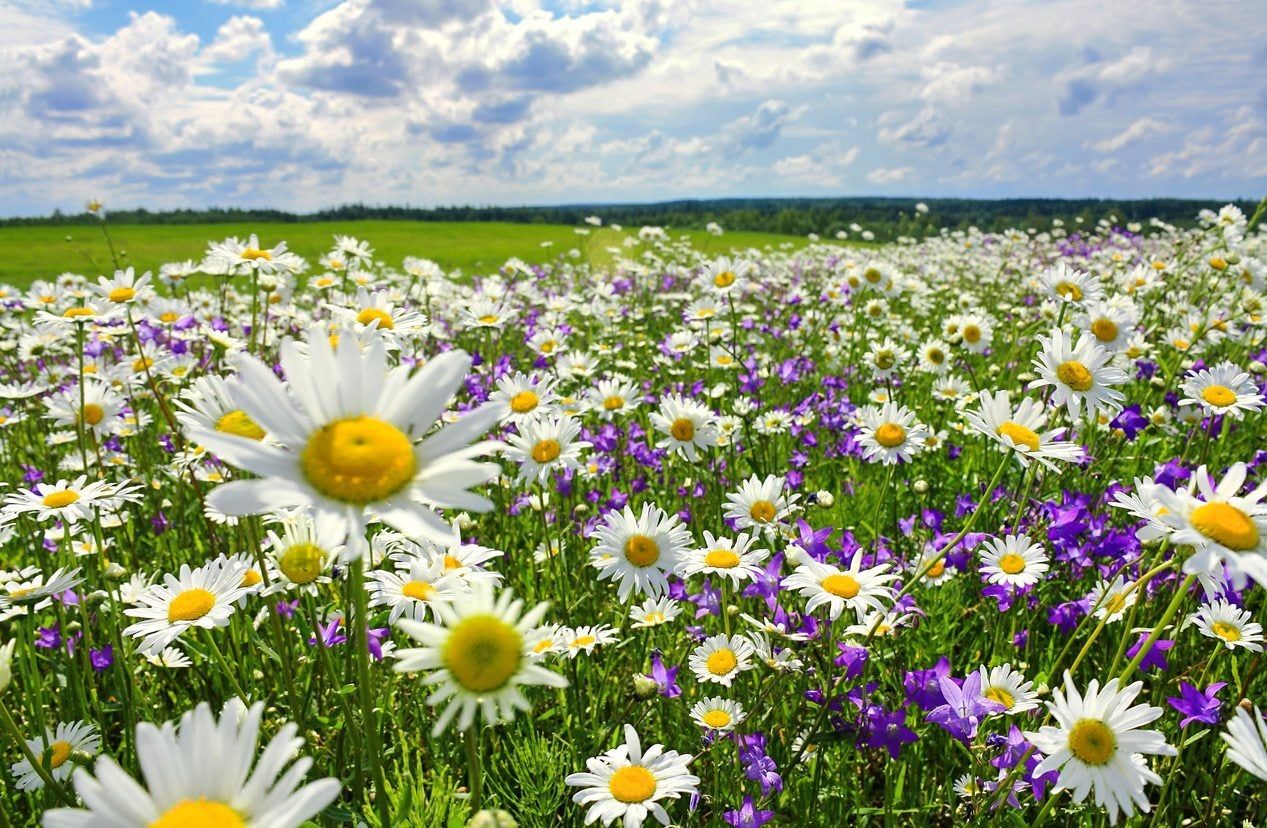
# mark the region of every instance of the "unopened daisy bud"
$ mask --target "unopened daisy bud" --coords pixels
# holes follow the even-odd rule
[[[463,512],[457,516],[457,522],[459,529],[466,531],[472,529],[475,525],[475,520],[469,513]]]
[[[72,636],[82,630],[82,624],[78,621],[70,621],[64,625],[63,632]]]
[[[1249,699],[1243,698],[1238,702],[1238,707],[1252,714],[1254,707],[1253,703]]]
[[[835,504],[834,495],[830,492],[825,490],[821,490],[816,493],[816,502],[823,508],[830,508]]]
[[[127,576],[127,570],[122,566],[116,562],[110,562],[106,568],[105,573],[109,578],[120,579]]]
[[[590,511],[588,503],[579,503],[574,507],[573,514],[579,517],[585,515]]]
[[[16,643],[16,639],[13,639],[0,646],[0,693],[3,693],[8,687],[11,682],[12,676],[12,659]]]
[[[87,595],[84,599],[85,603],[90,607],[100,605],[106,602],[109,598],[109,594],[103,590],[95,590]]]
[[[1263,363],[1257,360],[1251,360],[1248,364],[1248,368],[1251,373],[1258,374],[1262,374],[1267,368]]]
[[[727,615],[733,617],[739,614],[740,608],[736,605],[732,604],[728,604],[725,609]]]
[[[1159,376],[1155,375],[1149,379],[1150,385],[1154,388],[1160,389],[1165,387],[1165,379]]]
[[[486,809],[478,812],[468,821],[467,828],[518,828],[518,824],[509,812],[499,809]]]
[[[635,674],[633,678],[633,691],[636,698],[643,699],[648,699],[653,697],[657,693],[658,687],[654,679],[646,675],[640,674]]]
[[[919,479],[914,482],[913,487],[914,491],[920,494],[926,493],[929,489],[929,485],[927,481],[923,479]]]

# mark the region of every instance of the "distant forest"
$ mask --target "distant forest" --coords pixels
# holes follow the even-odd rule
[[[674,201],[649,204],[582,204],[555,206],[495,207],[465,206],[426,208],[353,204],[304,214],[268,209],[215,208],[154,211],[143,209],[111,211],[108,217],[112,224],[165,224],[400,220],[580,224],[588,216],[599,216],[605,224],[654,225],[677,229],[695,229],[715,221],[727,230],[747,230],[799,235],[817,233],[828,237],[857,223],[883,241],[904,235],[920,236],[944,227],[959,229],[974,227],[990,232],[1013,227],[1048,229],[1053,219],[1091,224],[1111,216],[1119,225],[1156,218],[1178,225],[1189,225],[1202,208],[1217,209],[1227,202],[1172,199],[1111,200],[1089,199],[938,199],[857,197],[849,198],[756,198]],[[49,217],[0,219],[0,226],[79,225],[98,221],[91,213],[65,214],[57,210]],[[1236,201],[1247,214],[1254,212],[1254,202]],[[916,202],[927,204],[928,213],[920,215],[915,211]]]

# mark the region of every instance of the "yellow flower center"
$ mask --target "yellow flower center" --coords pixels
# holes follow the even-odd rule
[[[906,431],[902,426],[895,423],[884,423],[875,430],[874,436],[877,443],[882,446],[887,448],[891,448],[902,445],[906,439]]]
[[[383,330],[390,330],[394,329],[394,322],[390,314],[385,310],[378,308],[367,308],[360,311],[356,318],[358,323],[367,326],[374,322],[378,322],[378,329]]]
[[[244,575],[240,583],[240,587],[247,588],[252,587],[262,582],[262,576],[256,569],[248,569]]]
[[[1116,323],[1109,319],[1105,318],[1099,318],[1094,321],[1091,326],[1091,331],[1098,340],[1103,343],[1109,343],[1115,341],[1118,335],[1118,327]]]
[[[72,752],[72,745],[65,741],[55,741],[50,746],[50,754],[48,760],[48,767],[51,769],[56,769],[62,766],[69,758]]]
[[[1080,362],[1072,360],[1063,363],[1057,367],[1056,372],[1057,377],[1061,382],[1075,391],[1084,392],[1089,390],[1093,384],[1093,378],[1091,372]]]
[[[730,286],[735,282],[737,277],[735,273],[731,271],[722,271],[715,276],[713,281],[715,286],[719,288],[725,288]]]
[[[301,465],[305,478],[320,493],[335,500],[362,505],[388,499],[407,485],[417,473],[417,461],[411,439],[394,425],[374,417],[358,416],[331,422],[312,434],[301,454]]]
[[[545,439],[535,444],[531,451],[532,458],[538,463],[543,464],[551,462],[559,457],[561,449],[560,444],[555,439]]]
[[[513,626],[492,615],[475,615],[462,620],[451,630],[443,651],[443,662],[454,678],[464,689],[476,693],[490,692],[505,686],[519,669],[523,651],[523,637]]]
[[[223,803],[210,801],[203,797],[196,799],[185,799],[166,811],[156,820],[149,824],[148,828],[246,828],[246,822],[236,811]]]
[[[573,640],[570,645],[573,648],[580,648],[592,645],[596,643],[596,637],[592,635],[582,635]]]
[[[728,726],[731,722],[731,717],[725,710],[715,709],[704,713],[701,718],[708,727],[715,729],[720,729]]]
[[[881,350],[876,353],[874,359],[874,364],[879,368],[883,370],[891,369],[896,364],[896,356],[892,350]]]
[[[1252,550],[1258,546],[1260,539],[1259,529],[1248,514],[1227,503],[1217,502],[1204,504],[1191,512],[1189,519],[1193,526],[1203,535],[1230,550],[1240,552]]]
[[[549,354],[553,352],[557,344],[552,340],[546,341],[541,344],[539,350],[544,354]]]
[[[1071,282],[1063,281],[1056,285],[1055,291],[1062,297],[1076,301],[1080,301],[1083,297],[1083,292],[1079,286]]]
[[[826,576],[821,582],[821,587],[830,594],[846,599],[851,599],[857,596],[861,587],[857,579],[850,575],[837,573]]]
[[[603,403],[604,410],[613,411],[622,408],[625,404],[624,398],[618,395],[607,396]]]
[[[159,321],[166,323],[172,323],[177,321],[180,317],[178,313],[169,311],[162,313],[159,317]]]
[[[651,798],[655,794],[657,787],[655,778],[646,768],[636,765],[631,765],[619,769],[614,772],[609,782],[609,790],[614,799],[623,803],[641,803]]]
[[[514,395],[510,402],[510,407],[513,412],[521,414],[527,413],[533,411],[539,404],[540,400],[538,395],[533,390],[524,390]]]
[[[645,535],[637,534],[632,536],[626,541],[624,549],[626,559],[635,566],[644,567],[649,566],[657,562],[660,556],[660,549],[653,539]]]
[[[93,309],[88,307],[75,307],[64,310],[63,317],[73,319],[77,318],[90,317],[94,315]]]
[[[256,248],[246,248],[240,254],[240,258],[250,261],[260,260],[271,261],[272,257],[270,252]]]
[[[1010,710],[1015,702],[1014,696],[1005,689],[992,686],[987,689],[983,695],[987,698],[1004,706],[1005,710]]]
[[[980,327],[974,324],[968,324],[963,328],[962,337],[964,341],[970,344],[975,344],[981,340],[982,334]]]
[[[444,560],[444,570],[449,571],[462,568],[464,565],[458,558],[450,554],[446,554]]]
[[[750,517],[755,521],[762,523],[768,523],[775,519],[776,513],[776,509],[773,503],[767,500],[757,500],[752,505],[750,509]]]
[[[1208,403],[1214,406],[1223,407],[1231,406],[1236,402],[1237,398],[1236,394],[1228,387],[1221,385],[1211,385],[1203,390],[1201,393],[1202,398]]]
[[[264,438],[265,432],[252,418],[243,411],[239,409],[227,412],[218,419],[215,425],[215,430],[258,441]]]
[[[1116,737],[1110,729],[1103,721],[1096,719],[1081,719],[1075,723],[1068,736],[1068,748],[1076,758],[1088,765],[1099,766],[1107,764],[1113,757],[1117,748]]]
[[[716,676],[726,676],[736,669],[738,662],[734,652],[728,648],[721,648],[711,654],[706,661],[706,667],[709,673]]]
[[[941,577],[945,571],[945,562],[944,558],[938,560],[926,573],[925,577],[933,579]]]
[[[684,442],[693,440],[695,433],[695,427],[693,422],[687,418],[678,418],[671,425],[670,432],[673,438],[679,441]]]
[[[412,580],[405,583],[402,587],[402,594],[410,598],[420,601],[428,601],[435,594],[436,590],[429,582],[420,580]]]
[[[492,325],[499,321],[499,316],[491,314],[485,314],[487,315],[480,316],[477,321],[482,324],[487,325]]]
[[[1040,441],[1036,432],[1013,421],[1007,421],[998,428],[998,434],[1009,437],[1016,446],[1024,445],[1032,451],[1037,451],[1040,446]]]
[[[50,493],[45,496],[42,501],[44,506],[52,509],[63,508],[77,502],[80,498],[79,494],[72,490],[64,490]]]
[[[730,549],[715,549],[708,552],[704,559],[705,565],[713,568],[722,569],[734,568],[740,564],[740,556]]]
[[[168,607],[168,622],[191,621],[197,620],[208,614],[213,608],[215,604],[215,596],[207,590],[200,588],[193,588],[184,591],[174,597]]]
[[[1234,642],[1239,641],[1242,637],[1240,628],[1229,622],[1225,621],[1216,621],[1211,624],[1211,631],[1217,636],[1228,642]]]
[[[104,410],[101,405],[94,403],[88,403],[84,405],[82,412],[82,420],[89,425],[96,425],[100,423],[104,417]]]
[[[945,361],[946,355],[940,348],[930,348],[926,353],[926,357],[930,363],[940,365]]]
[[[281,557],[278,566],[282,573],[292,582],[298,584],[307,584],[317,579],[323,569],[326,553],[322,548],[310,543],[300,543],[288,547]]]
[[[120,287],[111,290],[108,294],[108,299],[113,302],[122,303],[132,300],[136,296],[136,291],[130,287]]]
[[[1108,597],[1103,603],[1104,609],[1110,614],[1114,614],[1122,610],[1125,606],[1126,602],[1126,598],[1124,593],[1115,593]]]
[[[1026,569],[1026,561],[1022,556],[1016,553],[1007,553],[998,560],[998,566],[1000,570],[1009,575],[1015,575],[1020,573]]]

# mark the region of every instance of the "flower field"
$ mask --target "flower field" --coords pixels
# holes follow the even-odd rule
[[[126,264],[5,289],[1,347],[0,728],[7,772],[0,793],[0,827],[293,828],[300,826],[699,826],[1256,824],[1267,818],[1267,675],[1261,664],[1266,560],[1267,233],[1258,225],[1267,202],[1251,217],[1230,206],[1183,230],[1158,221],[986,234],[956,230],[866,249],[826,241],[718,255],[657,228],[591,228],[608,252],[453,273],[427,259],[376,254],[374,242],[337,234],[324,254],[301,259],[278,238],[232,237],[145,273]]]

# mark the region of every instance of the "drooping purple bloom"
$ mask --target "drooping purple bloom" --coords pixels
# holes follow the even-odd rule
[[[1180,722],[1180,727],[1185,728],[1194,721],[1212,725],[1219,723],[1221,702],[1216,697],[1217,693],[1226,686],[1226,682],[1216,682],[1211,684],[1203,691],[1185,681],[1181,681],[1180,696],[1167,698],[1167,703],[1184,717]]]
[[[724,812],[723,817],[727,825],[737,828],[760,828],[772,820],[774,816],[774,811],[767,809],[757,809],[751,796],[745,796],[742,806],[738,809]]]
[[[666,667],[662,660],[659,652],[653,652],[651,659],[652,663],[652,669],[648,675],[655,683],[660,694],[666,698],[675,698],[681,695],[682,691],[681,687],[677,684],[676,679],[680,666]]]
[[[982,676],[978,671],[966,677],[961,687],[951,676],[941,676],[937,683],[946,702],[926,715],[926,720],[941,727],[961,742],[968,744],[975,738],[980,721],[990,714],[1004,712],[1005,706],[981,695]]]

